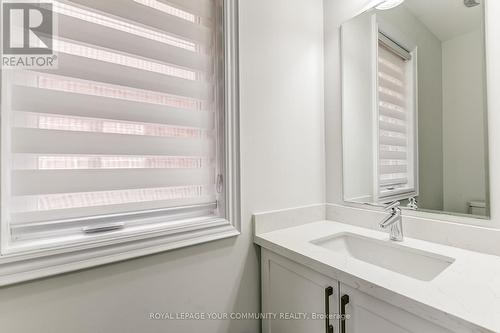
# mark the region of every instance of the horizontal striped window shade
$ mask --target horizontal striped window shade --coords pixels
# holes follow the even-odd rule
[[[218,204],[224,194],[222,190],[223,112],[222,96],[223,78],[222,6],[220,0],[59,0],[54,2],[53,8],[58,26],[53,46],[58,58],[58,68],[47,70],[17,70],[2,74],[2,141],[4,173],[2,177],[4,202],[8,203],[8,222],[14,241],[78,233],[114,221],[123,222],[125,228],[149,221],[169,223],[181,219],[224,216],[223,206]]]
[[[408,68],[412,56],[403,49],[382,34],[378,48],[378,120],[379,146],[378,177],[379,197],[389,197],[394,194],[400,194],[406,191],[413,191],[415,182],[413,172],[414,150],[412,145],[414,141],[413,134],[412,96],[410,92],[413,84]]]

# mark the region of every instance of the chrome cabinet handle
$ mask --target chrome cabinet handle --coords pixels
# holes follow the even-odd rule
[[[333,288],[330,286],[325,289],[325,332],[328,333],[333,333],[334,331],[333,325],[330,324],[330,321],[329,317],[330,313],[330,304],[329,299],[331,298],[329,297],[333,295]]]

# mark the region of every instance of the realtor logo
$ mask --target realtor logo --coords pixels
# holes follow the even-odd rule
[[[52,7],[52,3],[44,2],[8,2],[4,1],[2,4],[2,19],[3,23],[2,46],[2,67],[13,68],[31,68],[36,69],[45,68],[55,68],[57,58],[53,52],[54,17]]]

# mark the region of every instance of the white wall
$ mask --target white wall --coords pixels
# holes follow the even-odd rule
[[[346,22],[342,26],[342,47],[341,51],[342,73],[342,106],[344,110],[342,116],[343,170],[344,198],[349,201],[368,202],[373,201],[373,168],[374,164],[373,143],[373,85],[372,32],[372,14],[366,13]]]
[[[242,236],[120,263],[0,289],[0,331],[8,333],[89,333],[205,332],[252,333],[259,331],[260,323],[256,321],[148,321],[148,312],[255,312],[260,310],[259,269],[258,252],[252,241],[251,212],[324,202],[324,191],[323,49],[322,0],[240,0],[241,103]]]
[[[324,0],[324,30],[325,66],[325,124],[326,162],[326,202],[343,204],[342,191],[342,157],[341,104],[340,35],[339,31],[341,24],[355,16],[364,6],[369,1],[363,0]]]
[[[443,113],[444,177],[444,210],[461,213],[468,213],[467,201],[486,201],[485,149],[484,88],[483,76],[484,60],[481,30],[477,30],[447,41],[443,43]]]

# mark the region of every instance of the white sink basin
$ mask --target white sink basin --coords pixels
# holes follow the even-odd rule
[[[315,240],[311,243],[329,250],[336,254],[353,258],[364,262],[373,265],[423,281],[429,281],[435,278],[449,266],[453,263],[455,259],[437,254],[407,247],[391,241],[384,241],[349,233],[340,233],[335,235]]]

